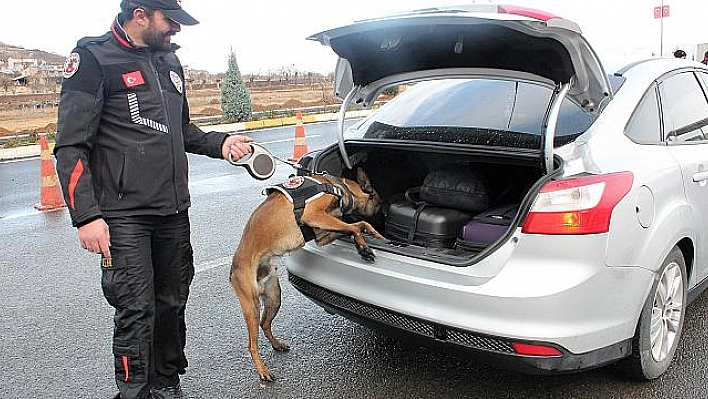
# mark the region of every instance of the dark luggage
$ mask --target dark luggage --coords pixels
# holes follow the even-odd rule
[[[433,205],[474,213],[482,212],[489,207],[489,191],[483,178],[474,171],[462,166],[447,166],[429,172],[425,178],[423,183],[419,188],[419,194],[420,200]]]
[[[463,248],[472,249],[484,249],[499,239],[508,229],[519,210],[519,205],[503,205],[494,207],[482,213],[477,215],[468,223],[462,227],[457,245]]]
[[[454,247],[460,228],[472,218],[471,214],[454,209],[422,204],[417,205],[405,199],[392,202],[389,206],[385,222],[386,235],[393,240],[424,246],[441,247]]]
[[[422,186],[408,189],[404,198],[393,199],[387,209],[385,225],[386,236],[394,240],[424,246],[453,248],[455,244],[461,227],[472,219],[474,214],[488,208],[488,190],[482,178],[473,171],[460,165],[444,167],[430,172],[425,178]]]

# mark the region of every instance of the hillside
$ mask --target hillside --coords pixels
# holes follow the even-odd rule
[[[7,60],[8,58],[25,59],[33,58],[51,64],[63,64],[66,57],[66,55],[61,55],[43,51],[38,49],[29,49],[0,42],[0,60]]]

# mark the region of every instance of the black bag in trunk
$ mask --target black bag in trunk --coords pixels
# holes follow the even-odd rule
[[[452,248],[455,244],[460,228],[464,225],[477,213],[487,208],[489,202],[487,188],[480,176],[474,172],[461,166],[449,167],[431,171],[425,178],[422,186],[413,188],[406,191],[405,199],[393,200],[389,205],[385,223],[386,234],[392,239],[422,246],[443,247]]]
[[[385,223],[386,236],[394,240],[424,246],[452,248],[455,244],[460,228],[472,218],[471,214],[450,208],[437,207],[423,203],[415,204],[405,199],[390,203]]]

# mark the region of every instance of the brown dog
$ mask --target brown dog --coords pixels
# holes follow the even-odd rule
[[[297,222],[295,212],[296,208],[286,194],[271,189],[266,200],[255,209],[244,228],[240,243],[234,255],[230,275],[231,284],[240,302],[249,336],[248,349],[262,381],[272,381],[274,376],[261,359],[258,349],[258,333],[259,318],[261,328],[276,351],[289,351],[289,345],[277,339],[272,333],[272,322],[281,305],[281,290],[278,278],[276,257],[304,247],[305,239]],[[367,217],[373,216],[379,209],[381,202],[363,170],[359,168],[357,172],[357,181],[325,175],[312,175],[313,179],[330,187],[335,187],[334,192],[321,193],[305,204],[299,222],[314,229],[316,243],[322,247],[342,235],[352,235],[359,253],[365,260],[373,261],[374,254],[361,233],[367,232],[378,238],[384,238],[368,223],[364,220],[349,224],[339,218],[345,215],[354,213]],[[260,315],[261,305],[259,299],[263,302],[263,316]],[[291,180],[298,183],[302,180]]]

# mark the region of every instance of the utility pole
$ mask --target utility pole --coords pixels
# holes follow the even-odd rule
[[[654,19],[660,18],[660,56],[663,56],[663,40],[664,22],[664,18],[669,17],[670,15],[670,6],[664,4],[664,0],[661,0],[661,5],[658,7],[654,7]]]
[[[660,29],[660,57],[664,56],[663,55],[663,35],[664,15],[664,1],[662,0],[661,3],[661,8]]]

